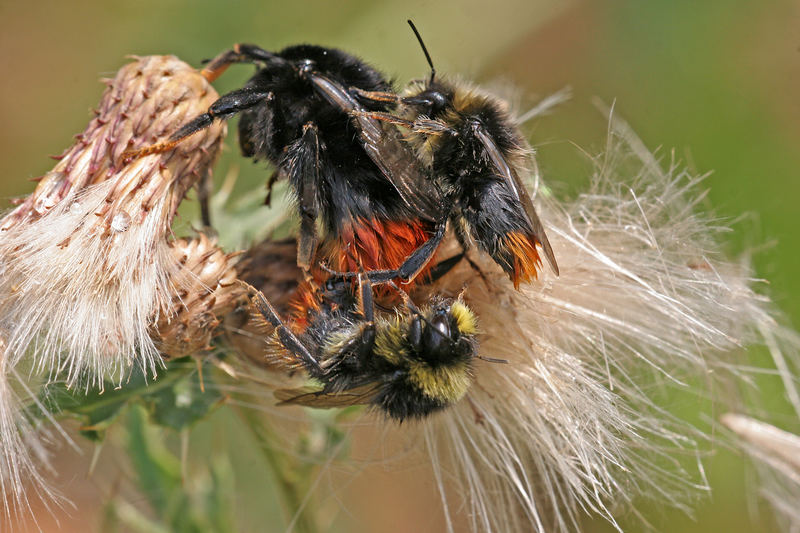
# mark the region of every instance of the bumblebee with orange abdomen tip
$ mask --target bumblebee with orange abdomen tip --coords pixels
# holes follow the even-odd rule
[[[430,262],[445,235],[447,219],[451,221],[464,249],[473,241],[509,274],[516,287],[536,277],[540,266],[539,246],[556,274],[558,270],[554,255],[523,182],[527,145],[500,100],[461,85],[437,81],[428,52],[422,44],[432,70],[430,80],[398,97],[380,72],[350,54],[334,49],[308,45],[292,46],[276,54],[252,45],[239,45],[219,55],[203,70],[209,80],[218,77],[231,63],[246,62],[257,64],[260,70],[241,88],[222,96],[210,108],[175,132],[167,143],[141,150],[136,155],[171,149],[183,139],[217,121],[241,113],[239,127],[241,151],[248,157],[269,159],[277,168],[277,175],[290,179],[301,219],[297,260],[309,280],[324,281],[320,276],[312,276],[311,268],[317,259],[317,221],[322,221],[324,253],[339,270],[354,273],[358,264],[371,271],[383,271],[408,283],[430,268]],[[392,123],[410,129],[406,143]],[[308,295],[299,294],[298,301],[308,301]]]
[[[504,101],[463,82],[451,82],[438,79],[429,54],[415,26],[409,21],[431,67],[431,77],[426,81],[412,83],[400,96],[385,92],[359,93],[365,101],[397,103],[397,114],[382,112],[356,112],[374,119],[397,125],[407,130],[406,138],[451,208],[450,216],[462,245],[466,246],[471,239],[508,273],[516,287],[536,277],[541,263],[539,247],[556,275],[558,271],[556,259],[523,181],[528,172],[530,148],[510,114]]]

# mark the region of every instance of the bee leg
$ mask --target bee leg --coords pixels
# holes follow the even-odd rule
[[[355,94],[357,98],[363,102],[372,103],[397,103],[400,98],[397,94],[391,92],[375,91],[368,91],[355,87],[351,87],[350,92]]]
[[[438,223],[434,235],[421,245],[415,249],[397,269],[374,270],[366,273],[371,284],[386,284],[397,278],[404,284],[411,283],[430,261],[444,238],[446,227],[447,215],[442,222]],[[335,272],[324,265],[320,266],[334,277],[327,283],[334,286],[338,280],[351,279],[360,275],[354,272]]]
[[[361,342],[358,350],[359,356],[362,360],[369,358],[373,351],[376,336],[374,318],[374,306],[372,285],[367,274],[362,272],[358,274],[358,284],[359,288],[358,301],[358,310],[364,319],[365,324],[361,331]]]
[[[478,275],[486,287],[491,293],[495,292],[488,280],[487,276],[475,261],[470,257],[469,252],[471,248],[470,243],[471,239],[468,232],[464,218],[456,216],[450,219],[457,239],[463,251],[462,256],[467,261],[470,266]]]
[[[444,238],[446,230],[446,224],[447,216],[443,221],[439,223],[433,236],[411,253],[395,272],[390,272],[389,280],[398,278],[405,284],[411,283],[430,261]],[[370,278],[374,283],[375,279],[370,275]]]
[[[271,202],[273,189],[275,184],[281,176],[280,172],[276,169],[270,176],[266,184],[267,194],[263,204],[266,206],[271,206]]]
[[[457,131],[452,129],[444,122],[440,120],[421,118],[413,121],[404,119],[386,112],[373,112],[356,110],[351,112],[352,115],[357,116],[364,117],[385,122],[408,129],[416,133],[428,135],[439,135],[444,134],[457,135]]]
[[[373,289],[367,273],[362,272],[358,274],[358,284],[359,288],[358,301],[358,310],[366,322],[372,323],[374,319]]]
[[[473,271],[477,273],[486,287],[492,294],[496,291],[489,282],[487,275],[483,271],[477,263],[470,257],[469,257],[468,253],[464,253],[464,258],[468,263],[473,270]]]
[[[299,358],[311,375],[318,376],[323,372],[317,360],[312,356],[310,352],[291,330],[287,328],[274,308],[266,298],[262,292],[247,284],[240,281],[239,283],[246,286],[249,295],[254,299],[254,303],[257,309],[264,319],[274,327],[280,341],[284,348]]]
[[[377,120],[399,126],[409,129],[413,129],[414,125],[414,121],[407,120],[385,112],[374,112],[357,110],[352,112],[353,115]]]
[[[298,243],[297,264],[302,269],[305,279],[317,288],[312,278],[311,267],[315,255],[318,242],[316,223],[318,216],[317,188],[320,178],[320,150],[317,126],[310,122],[304,125],[302,138],[289,146],[284,160],[286,164],[286,172],[291,182],[296,187],[301,220]]]
[[[222,96],[210,106],[207,112],[198,116],[183,126],[169,137],[167,141],[142,148],[137,150],[123,152],[123,160],[127,162],[143,156],[165,152],[172,149],[189,136],[208,127],[217,119],[226,119],[240,112],[260,104],[273,98],[273,93],[248,87],[230,92]]]
[[[200,205],[201,215],[201,222],[205,228],[211,228],[211,220],[209,204],[209,199],[210,191],[212,187],[211,174],[207,172],[202,176],[197,185],[198,195],[198,201]]]
[[[392,280],[388,280],[385,284],[396,291],[402,300],[404,305],[413,313],[421,319],[426,321],[423,314],[419,309],[413,302],[410,297],[406,292],[402,290]]]
[[[465,253],[461,253],[447,259],[437,262],[437,264],[432,267],[428,274],[431,283],[438,281],[458,264],[459,262],[465,258]]]
[[[463,260],[467,261],[470,266],[479,276],[489,291],[493,293],[495,292],[491,284],[490,285],[486,276],[479,266],[469,256],[467,250],[449,258],[438,262],[431,269],[428,274],[430,279],[428,283],[434,283],[451,271],[457,264]]]
[[[215,81],[218,77],[224,73],[231,64],[238,63],[265,63],[279,59],[273,54],[254,45],[244,44],[235,44],[233,49],[223,52],[211,60],[205,61],[206,65],[201,71],[201,75],[211,82]]]

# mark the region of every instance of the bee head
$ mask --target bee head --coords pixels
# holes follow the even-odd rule
[[[412,108],[417,115],[423,115],[432,118],[437,118],[451,106],[453,97],[452,92],[448,90],[445,85],[435,82],[429,82],[421,92],[403,98],[402,103]]]
[[[474,350],[472,339],[476,332],[476,319],[471,310],[459,301],[437,303],[425,316],[414,316],[409,327],[408,338],[411,345],[418,356],[433,366],[446,365],[456,363],[472,357]]]

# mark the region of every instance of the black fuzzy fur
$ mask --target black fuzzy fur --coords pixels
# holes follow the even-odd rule
[[[316,92],[311,83],[303,79],[289,63],[296,65],[308,60],[314,61],[316,71],[345,88],[355,87],[367,91],[391,91],[391,83],[378,71],[356,57],[339,50],[311,45],[296,45],[283,50],[276,55],[290,62],[270,65],[258,71],[243,87],[274,94],[273,99],[240,113],[239,138],[243,154],[254,159],[267,159],[286,175],[293,175],[286,171],[297,164],[295,147],[302,137],[304,125],[311,123],[317,127],[320,147],[320,162],[316,196],[322,221],[327,232],[337,234],[345,223],[360,219],[407,219],[413,217],[396,190],[384,177],[365,152],[356,130],[347,114],[336,108]],[[363,107],[371,111],[386,111],[386,103],[366,102]],[[301,190],[302,183],[292,182],[293,191]]]

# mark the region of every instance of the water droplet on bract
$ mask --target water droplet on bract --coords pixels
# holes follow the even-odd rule
[[[131,218],[129,214],[125,211],[121,211],[114,216],[111,223],[111,229],[116,232],[124,232],[130,227],[131,223]]]

